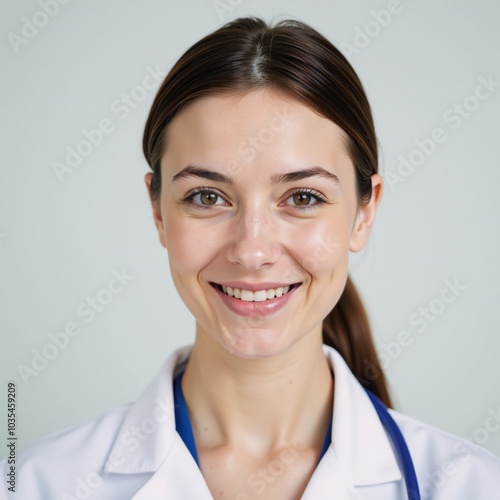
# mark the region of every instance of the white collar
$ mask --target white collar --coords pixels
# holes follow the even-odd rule
[[[348,481],[354,486],[365,486],[400,480],[402,476],[390,442],[376,412],[369,398],[339,353],[328,345],[323,345],[324,353],[334,374],[335,380],[332,432],[332,444],[318,466],[319,468],[333,459],[340,465]],[[166,459],[173,447],[178,447],[178,436],[175,429],[175,421],[173,407],[173,379],[185,367],[193,346],[188,345],[174,351],[165,361],[159,373],[139,398],[131,407],[116,437],[109,454],[103,465],[105,473],[129,474],[155,472]]]

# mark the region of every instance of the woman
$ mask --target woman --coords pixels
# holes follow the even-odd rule
[[[322,35],[298,21],[284,21],[271,28],[257,18],[236,19],[195,44],[179,59],[159,89],[146,124],[143,144],[145,156],[152,169],[145,179],[161,244],[167,249],[172,276],[178,292],[196,319],[196,342],[170,355],[158,376],[135,404],[119,408],[88,424],[51,437],[26,452],[18,471],[18,498],[251,499],[383,499],[424,498],[443,499],[500,498],[500,461],[489,452],[393,411],[386,383],[376,355],[366,315],[348,274],[348,254],[365,246],[382,193],[382,180],[377,171],[377,145],[370,108],[358,77],[343,56]]]

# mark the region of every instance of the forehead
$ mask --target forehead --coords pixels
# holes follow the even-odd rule
[[[263,88],[246,92],[211,95],[197,99],[178,114],[170,124],[167,131],[166,144],[162,162],[172,167],[191,162],[200,163],[248,164],[256,161],[269,164],[314,162],[321,163],[333,163],[340,156],[347,156],[347,135],[339,126],[297,99],[283,92]]]

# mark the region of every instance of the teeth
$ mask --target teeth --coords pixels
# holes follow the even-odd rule
[[[222,289],[227,295],[249,302],[253,301],[258,302],[262,302],[269,299],[273,299],[275,297],[280,297],[285,294],[290,290],[291,286],[279,287],[275,289],[260,290],[253,292],[249,290],[243,290],[236,288],[227,287],[222,284]]]
[[[245,290],[241,290],[241,300],[246,301],[253,301],[254,293],[251,291]]]

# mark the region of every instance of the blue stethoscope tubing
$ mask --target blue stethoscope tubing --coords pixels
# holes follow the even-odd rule
[[[382,401],[370,391],[364,388],[371,401],[392,443],[400,466],[402,470],[406,486],[407,494],[409,500],[421,500],[416,474],[411,456],[403,436],[398,426],[390,414]],[[199,468],[199,462],[193,433],[185,401],[182,392],[180,383],[182,375],[181,372],[174,381],[174,402],[176,429],[192,456]]]
[[[409,500],[421,500],[417,478],[413,462],[409,450],[402,434],[398,426],[390,414],[382,401],[372,392],[365,388],[365,391],[371,400],[384,427],[394,447],[399,464],[402,470],[406,486],[407,494]]]

